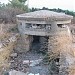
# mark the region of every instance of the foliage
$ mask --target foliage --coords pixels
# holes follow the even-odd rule
[[[37,8],[33,8],[29,10],[32,12],[34,11],[41,10]]]
[[[24,3],[28,0],[19,0],[19,2]]]
[[[28,8],[26,4],[25,6],[25,2],[28,0],[10,0],[8,4],[1,4],[0,2],[0,23],[4,22],[2,23],[9,23],[7,22],[12,23],[16,23],[16,15],[21,14],[27,12],[28,12]]]
[[[6,5],[9,7],[18,8],[24,11],[28,11],[28,8],[26,4],[25,6],[25,2],[28,0],[11,0],[13,1],[8,1],[10,2]]]
[[[7,6],[3,3],[4,4],[0,3],[0,10],[6,7]]]
[[[0,9],[6,9],[7,7],[10,8],[18,8],[19,9],[27,12],[28,10],[28,6],[26,5],[25,4],[27,0],[9,0],[9,2],[10,3],[6,4],[2,3],[4,4],[0,3]]]
[[[42,60],[48,64],[51,64],[49,63],[59,57],[60,52],[59,54],[59,52],[54,53],[50,52],[51,53],[47,53],[45,56],[44,60]]]
[[[0,10],[0,24],[1,22],[6,23],[16,23],[16,15],[20,14],[25,13],[24,11],[19,9],[20,8],[15,8],[7,7],[7,8]]]
[[[9,29],[8,32],[15,32],[13,33],[19,32],[18,29],[17,25],[14,27]]]

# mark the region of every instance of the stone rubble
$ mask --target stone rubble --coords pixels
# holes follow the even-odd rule
[[[36,74],[30,73],[27,75],[41,75],[38,73]]]
[[[13,36],[9,38],[10,43],[11,42],[14,42],[18,39],[14,36]]]
[[[17,57],[17,53],[13,53],[9,56],[12,57]]]
[[[9,75],[27,75],[27,74],[19,71],[13,70],[9,72]]]
[[[31,60],[30,62],[30,66],[35,66],[39,64],[42,60],[43,59],[40,59],[36,60]]]
[[[29,60],[25,60],[24,59],[23,64],[28,64],[29,66],[30,62]]]
[[[48,71],[48,67],[45,67],[45,65],[42,64],[42,58],[38,58],[36,57],[35,59],[33,57],[35,57],[36,55],[34,52],[35,56],[33,56],[33,57],[31,56],[32,53],[30,53],[28,52],[28,54],[27,53],[25,54],[25,53],[22,53],[20,54],[18,53],[18,56],[16,58],[12,58],[12,62],[10,62],[12,64],[10,65],[10,69],[12,69],[12,70],[21,71],[21,72],[27,73],[28,72],[28,75],[41,75],[43,74],[46,75],[47,72]],[[38,57],[42,57],[40,55]],[[29,55],[30,55],[30,58]],[[37,59],[36,58],[37,58]],[[14,60],[14,61],[13,61]],[[47,71],[46,70],[47,70]]]
[[[4,44],[0,43],[0,49],[4,46],[2,45]]]

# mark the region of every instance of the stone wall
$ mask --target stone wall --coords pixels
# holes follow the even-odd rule
[[[48,37],[44,36],[46,37],[41,36],[40,39],[40,51],[45,53],[48,52]]]
[[[25,52],[29,51],[31,46],[31,42],[33,41],[33,37],[28,35],[21,34],[19,38],[17,43],[16,50],[20,52]]]

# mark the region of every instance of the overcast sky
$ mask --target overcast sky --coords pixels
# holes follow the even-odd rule
[[[66,9],[70,10],[75,11],[75,3],[74,5],[75,1],[75,0],[29,0],[29,5],[30,9],[32,7],[40,8],[44,7],[53,8],[57,8]],[[8,3],[8,0],[0,0],[0,2],[4,3]]]

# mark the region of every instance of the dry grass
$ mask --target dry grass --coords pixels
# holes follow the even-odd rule
[[[9,67],[10,66],[8,62],[8,61],[10,54],[12,51],[15,44],[15,42],[12,42],[10,43],[6,46],[0,49],[1,50],[0,53],[0,75],[2,75],[1,71],[2,72],[4,71],[1,69],[5,69]],[[11,37],[11,35],[12,37],[14,33],[8,32],[9,29],[14,28],[16,24],[0,24],[0,41],[6,42],[4,41],[8,39]]]

